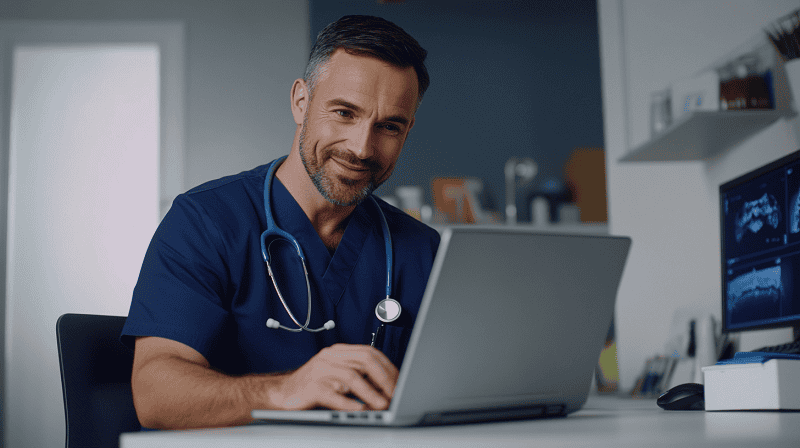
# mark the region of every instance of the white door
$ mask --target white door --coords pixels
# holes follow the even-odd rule
[[[5,374],[5,437],[8,447],[62,446],[65,438],[64,416],[54,325],[59,315],[67,312],[126,315],[143,256],[160,218],[160,203],[163,198],[162,165],[163,121],[161,47],[156,43],[43,43],[18,43],[10,49],[8,108],[8,197],[5,300],[6,309]]]

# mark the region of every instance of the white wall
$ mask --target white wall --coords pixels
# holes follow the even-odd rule
[[[686,0],[664,2],[657,0],[598,0],[599,20],[610,226],[611,233],[630,235],[634,242],[618,297],[616,317],[616,330],[622,389],[630,389],[648,357],[662,353],[673,314],[680,307],[711,313],[719,320],[721,313],[718,184],[798,149],[794,120],[781,120],[709,161],[628,163],[618,161],[626,152],[649,139],[649,102],[651,93],[699,72],[757,35],[766,24],[800,6],[798,0],[708,0],[701,2]],[[741,344],[745,349],[789,339],[790,331],[744,333]]]

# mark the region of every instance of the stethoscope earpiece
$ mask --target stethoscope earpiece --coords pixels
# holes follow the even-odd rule
[[[335,328],[335,324],[333,320],[327,321],[322,327],[315,329],[305,328],[301,326],[295,329],[289,328],[282,325],[275,319],[269,318],[266,322],[266,327],[273,329],[283,329],[288,331],[297,332],[304,330],[311,332],[318,332],[324,330],[329,330]]]

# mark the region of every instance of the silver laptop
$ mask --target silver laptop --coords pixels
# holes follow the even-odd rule
[[[574,234],[542,233],[520,227],[488,227],[464,226],[445,229],[399,375],[395,393],[388,410],[356,412],[319,410],[299,411],[252,410],[252,417],[262,420],[342,424],[401,426],[458,423],[565,415],[577,411],[585,402],[591,386],[591,379],[611,323],[618,287],[631,242],[627,237]]]

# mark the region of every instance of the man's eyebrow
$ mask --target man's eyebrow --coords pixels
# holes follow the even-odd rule
[[[340,106],[348,108],[353,110],[358,113],[360,113],[364,110],[358,106],[348,101],[339,98],[335,98],[328,101],[328,105],[333,106]],[[388,117],[382,121],[388,122],[392,122],[404,125],[408,125],[409,119],[401,115],[395,115]]]
[[[383,121],[390,122],[392,122],[404,125],[408,125],[409,121],[406,117],[399,115],[395,115],[387,118]]]
[[[340,106],[348,108],[353,110],[357,112],[362,112],[362,109],[358,106],[343,99],[336,98],[328,101],[328,105],[333,106]]]

